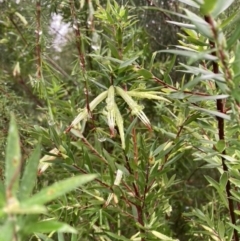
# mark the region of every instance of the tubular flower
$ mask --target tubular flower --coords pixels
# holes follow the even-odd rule
[[[133,91],[129,91],[127,92],[128,94],[129,95],[133,97],[150,99],[161,100],[168,102],[170,102],[169,100],[161,96],[158,95],[162,92],[152,91],[145,92]]]
[[[122,148],[125,149],[125,137],[124,130],[123,119],[121,114],[116,104],[115,103],[114,110],[115,108],[116,120],[116,124],[117,124],[120,136],[122,145]]]
[[[45,155],[40,159],[38,169],[38,175],[42,174],[50,165],[51,167],[51,165],[50,161],[54,161],[56,158],[56,156]],[[53,148],[55,149],[52,149],[49,153],[56,155],[59,155],[60,153],[60,152],[57,148]]]
[[[99,103],[100,103],[107,97],[108,91],[104,91],[104,92],[98,95],[89,105],[90,111],[94,110]],[[69,128],[67,129],[70,129],[77,124],[82,120],[86,118],[87,118],[88,114],[89,114],[87,109],[86,106],[72,122]]]
[[[108,91],[108,97],[106,99],[107,107],[106,105],[107,113],[108,125],[109,125],[111,136],[114,136],[114,130],[116,117],[115,108],[115,91],[114,86],[110,86],[109,90]]]
[[[137,104],[137,102],[132,99],[128,92],[127,92],[122,89],[118,87],[116,87],[116,91],[125,101],[129,106],[132,111],[132,114],[137,116],[143,123],[144,124],[149,128],[151,128],[151,125],[149,120],[143,111],[143,107]]]

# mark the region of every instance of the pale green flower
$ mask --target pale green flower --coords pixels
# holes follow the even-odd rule
[[[104,91],[104,92],[98,95],[89,105],[90,111],[94,110],[99,103],[100,103],[107,97],[108,91]],[[69,129],[77,124],[82,120],[87,118],[89,113],[88,114],[88,110],[86,106],[72,122]]]
[[[50,165],[51,167],[51,162],[55,160],[57,155],[60,155],[60,151],[56,148],[52,149],[49,153],[54,154],[52,155],[45,155],[40,159],[38,169],[38,173],[39,175],[43,173]]]
[[[114,136],[114,131],[116,115],[115,110],[115,91],[114,86],[110,86],[109,90],[108,91],[108,97],[106,99],[107,107],[106,105],[107,113],[108,125],[109,125],[111,136]]]
[[[124,130],[123,119],[121,114],[116,104],[115,103],[115,107],[114,110],[115,108],[116,120],[116,124],[117,124],[120,136],[122,145],[122,148],[125,149],[125,137]]]
[[[149,99],[162,100],[167,102],[171,102],[169,100],[161,96],[158,95],[162,93],[160,92],[154,91],[150,91],[144,92],[136,91],[132,90],[134,91],[129,91],[127,92],[130,96],[139,98],[144,99]]]
[[[150,99],[159,100],[171,102],[164,97],[160,96],[161,92],[153,91],[148,91],[144,92],[134,90],[130,91],[125,91],[121,88],[116,86],[115,88],[112,84],[107,91],[105,91],[96,97],[89,105],[91,111],[95,109],[97,105],[101,103],[106,98],[106,108],[103,110],[107,117],[107,120],[110,130],[111,137],[113,137],[115,133],[115,125],[119,126],[118,127],[122,145],[122,148],[125,149],[125,143],[124,122],[122,116],[115,101],[115,95],[117,94],[122,97],[123,100],[127,103],[131,110],[132,114],[137,116],[150,130],[151,128],[151,124],[148,118],[143,111],[143,106],[138,104],[132,97],[144,99]],[[80,121],[84,120],[86,121],[89,114],[86,106],[72,122],[70,126],[67,128],[66,132],[70,131],[74,126],[79,125]],[[77,130],[71,130],[74,132]],[[75,134],[77,133],[72,133]]]
[[[125,101],[129,106],[131,110],[133,115],[135,115],[149,128],[151,128],[151,125],[149,120],[143,111],[143,107],[137,104],[137,102],[133,100],[129,94],[127,94],[129,93],[118,87],[116,87],[116,91]]]

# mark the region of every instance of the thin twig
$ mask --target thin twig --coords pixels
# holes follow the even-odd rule
[[[41,7],[40,0],[36,2],[36,19],[37,27],[35,33],[36,31],[36,54],[37,66],[37,70],[36,75],[38,80],[42,79],[41,78],[41,61],[42,63],[41,56],[41,46],[40,42],[41,28]]]
[[[158,78],[155,76],[153,76],[153,78],[156,82],[165,87],[171,89],[175,91],[180,91],[186,94],[194,95],[203,96],[211,96],[205,93],[200,92],[184,91],[180,90],[177,88],[166,83],[162,80]]]
[[[75,9],[74,2],[73,0],[69,0],[70,5],[70,9],[73,23],[73,27],[75,35],[76,49],[77,47],[79,61],[80,67],[82,71],[84,79],[84,92],[86,100],[86,106],[89,114],[92,116],[92,115],[89,104],[89,94],[87,80],[85,74],[86,76],[86,65],[85,58],[82,47],[82,35],[80,29],[80,24],[78,19],[77,18]]]

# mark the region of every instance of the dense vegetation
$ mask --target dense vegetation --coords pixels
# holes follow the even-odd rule
[[[240,123],[239,88],[240,84],[239,1],[227,0],[132,1],[89,0],[37,1],[24,0],[10,1],[1,0],[0,5],[0,117],[1,180],[0,185],[0,240],[9,241],[41,240],[78,241],[99,240],[103,241],[118,240],[165,240],[197,241],[202,240],[239,241],[240,173],[240,146],[239,141]]]

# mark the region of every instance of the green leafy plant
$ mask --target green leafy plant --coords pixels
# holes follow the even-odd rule
[[[76,229],[65,223],[63,223],[53,219],[38,219],[39,214],[47,214],[47,208],[43,205],[48,203],[61,196],[94,179],[97,175],[85,175],[73,177],[58,182],[48,187],[46,187],[36,193],[32,194],[36,181],[38,164],[40,157],[40,145],[38,145],[30,157],[27,161],[22,176],[21,173],[21,168],[22,164],[19,137],[14,116],[12,114],[7,142],[5,168],[5,177],[4,182],[1,180],[1,188],[0,197],[1,209],[0,213],[1,219],[1,228],[0,240],[12,241],[13,240],[23,240],[28,236],[38,233],[65,232],[76,233]]]
[[[29,77],[32,91],[38,104],[35,126],[26,129],[31,138],[27,138],[29,146],[36,146],[36,142],[41,138],[43,158],[40,158],[40,146],[36,148],[26,163],[24,171],[20,171],[20,149],[17,133],[10,128],[6,155],[5,180],[1,187],[1,228],[6,236],[4,240],[15,238],[22,240],[37,238],[41,240],[100,240],[104,241],[117,240],[198,240],[239,241],[239,157],[239,27],[239,1],[196,1],[186,0],[167,2],[171,7],[165,10],[166,2],[148,1],[143,6],[123,1],[63,1],[37,1],[35,5],[29,3],[28,11],[18,9],[17,4],[4,2],[6,10],[3,30],[8,41],[0,41],[10,49],[13,42],[12,35],[19,36],[10,59],[14,64],[13,72],[15,76],[25,75]],[[167,26],[172,26],[168,33],[160,29],[166,36],[174,29],[178,44],[162,49],[163,38],[154,38],[161,48],[152,54],[153,39],[141,25],[141,13],[155,14]],[[52,42],[47,30],[54,12],[72,28],[67,35],[68,40],[61,53],[46,48]],[[27,47],[21,52],[23,42],[34,43],[34,53]],[[4,64],[3,80],[9,78],[11,70]],[[21,61],[22,52],[31,67],[27,69]],[[159,28],[156,19],[148,23],[150,27]],[[92,182],[86,182],[93,178],[92,172],[98,175]],[[28,32],[35,32],[36,36],[28,36]],[[11,125],[16,129],[14,119]],[[63,181],[56,180],[72,177]],[[77,176],[81,173],[88,176]],[[35,22],[33,27],[29,22]],[[75,189],[84,183],[81,188]]]

